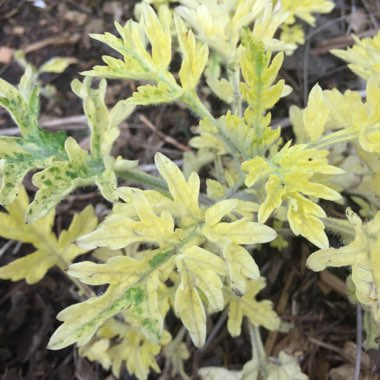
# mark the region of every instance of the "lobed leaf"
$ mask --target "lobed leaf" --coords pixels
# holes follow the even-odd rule
[[[145,105],[165,103],[171,103],[179,99],[183,94],[183,90],[179,87],[174,89],[167,84],[160,81],[157,86],[151,85],[146,85],[137,87],[137,92],[134,92],[132,97],[131,97],[125,102],[128,104]]]
[[[263,326],[270,330],[275,330],[279,328],[280,321],[273,309],[272,303],[269,301],[256,301],[255,297],[260,290],[265,286],[265,282],[264,278],[260,278],[260,279],[247,282],[247,290],[245,294],[240,297],[233,294],[227,294],[229,302],[228,317],[228,322],[227,324],[228,330],[232,336],[238,336],[241,332],[241,326],[244,315],[249,319],[251,323],[257,326]]]
[[[312,25],[316,24],[315,23],[315,18],[311,13],[318,13],[323,14],[331,12],[335,5],[333,1],[327,0],[303,0],[296,2],[289,0],[283,0],[281,4],[284,10],[289,12],[289,17],[288,22],[293,24],[295,16],[299,18]]]
[[[0,203],[6,205],[13,201],[16,196],[21,185],[24,177],[31,169],[47,167],[54,159],[64,159],[66,155],[63,148],[63,143],[66,137],[65,133],[61,132],[55,133],[50,133],[40,128],[38,123],[39,111],[39,106],[38,89],[34,84],[32,76],[32,70],[29,66],[21,79],[18,90],[5,81],[0,78],[0,106],[4,107],[10,114],[18,126],[22,137],[0,137],[0,160],[3,160],[3,175],[0,190]]]
[[[342,196],[326,184],[314,180],[320,174],[327,175],[342,174],[344,170],[328,164],[326,157],[329,151],[310,148],[303,144],[291,146],[289,141],[278,153],[274,154],[272,158],[268,159],[258,156],[242,164],[242,170],[248,172],[245,182],[247,186],[254,186],[264,179],[265,183],[266,196],[259,208],[258,219],[262,224],[268,219],[272,212],[280,207],[286,200],[288,209],[287,216],[291,229],[296,235],[300,234],[308,239],[320,248],[328,247],[328,240],[324,230],[324,226],[320,219],[326,216],[321,208],[303,195],[332,200],[339,200]]]
[[[252,279],[257,280],[260,276],[260,272],[258,267],[256,263],[252,257],[246,249],[238,245],[234,244],[227,244],[223,251],[223,255],[226,261],[228,267],[229,275],[231,283],[231,288],[234,294],[241,296],[246,292],[247,280]]]
[[[380,244],[380,213],[378,212],[373,220],[364,225],[359,217],[349,209],[347,209],[347,217],[355,231],[355,237],[353,241],[346,246],[336,249],[333,248],[320,250],[312,254],[308,259],[306,264],[311,269],[315,271],[320,271],[329,266],[335,267],[350,266],[352,270],[352,281],[355,287],[355,295],[357,299],[364,307],[369,308],[374,319],[378,324],[380,321],[379,294],[378,296],[380,283],[379,268],[378,251]]]
[[[380,74],[380,32],[373,37],[360,39],[358,37],[354,36],[355,45],[345,50],[336,49],[332,49],[331,53],[349,63],[348,66],[354,73],[366,80],[373,76]]]
[[[78,256],[88,251],[80,248],[73,244],[77,237],[90,231],[96,226],[97,220],[92,206],[87,206],[82,212],[75,214],[68,230],[63,230],[58,239],[52,231],[52,227],[54,219],[54,212],[51,212],[38,220],[27,224],[24,221],[25,212],[28,206],[27,194],[22,187],[18,196],[6,209],[8,213],[0,212],[0,222],[4,223],[0,229],[0,236],[10,239],[16,239],[22,242],[33,244],[37,250],[23,257],[19,258],[0,268],[0,278],[7,279],[14,281],[25,279],[27,283],[32,284],[41,280],[49,269],[55,266],[65,270],[71,262]]]
[[[180,49],[182,53],[182,62],[179,74],[180,81],[183,89],[188,90],[194,89],[197,85],[208,60],[208,48],[207,44],[199,45],[196,41],[195,37],[192,31],[187,29],[184,23],[180,18],[175,16],[175,23]]]
[[[167,182],[170,193],[172,195],[173,199],[177,206],[181,211],[181,213],[187,213],[192,215],[195,217],[199,217],[200,211],[198,200],[200,184],[199,176],[195,173],[192,173],[187,181],[178,167],[169,159],[161,153],[156,153],[155,157],[155,161],[157,168],[164,179]]]
[[[179,286],[176,291],[174,307],[175,311],[180,317],[184,325],[188,331],[195,346],[200,348],[204,345],[206,336],[206,314],[199,294],[197,290],[193,285],[192,279],[185,269],[181,272],[181,281]]]
[[[229,223],[221,222],[213,226],[204,225],[202,232],[210,241],[217,243],[222,242],[226,242],[222,245],[230,243],[239,244],[255,244],[268,242],[276,238],[276,231],[269,227],[243,218],[237,221]]]

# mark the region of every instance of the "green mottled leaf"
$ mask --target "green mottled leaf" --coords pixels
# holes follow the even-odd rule
[[[71,276],[79,278],[83,282],[94,285],[109,283],[109,289],[101,296],[92,298],[83,302],[69,307],[58,314],[57,318],[64,322],[53,335],[49,343],[49,349],[60,349],[76,342],[80,346],[88,343],[95,333],[99,326],[112,316],[128,308],[128,312],[137,323],[146,336],[156,342],[160,340],[163,330],[163,317],[158,303],[157,290],[161,283],[158,278],[158,273],[152,272],[146,260],[140,261],[124,256],[110,258],[105,264],[97,264],[90,262],[83,262],[71,265],[69,272]]]
[[[183,95],[184,91],[179,87],[174,91],[170,86],[166,84],[161,82],[157,86],[151,85],[147,85],[141,86],[137,88],[137,92],[134,92],[133,96],[127,100],[128,105],[129,104],[144,105],[164,103],[169,103],[173,102],[178,99]]]
[[[38,128],[39,106],[38,89],[34,84],[32,75],[32,68],[28,65],[17,89],[3,79],[0,79],[0,106],[4,108],[9,112],[13,119],[20,129],[21,134],[25,137],[32,135],[36,132]]]
[[[49,341],[48,348],[54,350],[62,349],[76,342],[78,346],[82,346],[89,342],[97,330],[107,319],[134,303],[141,303],[140,293],[132,288],[125,290],[125,286],[119,286],[110,287],[101,297],[94,297],[78,304],[73,305],[60,312],[57,316],[59,320],[64,322],[55,332]]]
[[[55,162],[47,168],[33,176],[33,184],[39,188],[33,201],[27,211],[27,220],[30,222],[39,218],[45,215],[58,203],[75,188],[81,185],[87,185],[91,183],[93,174],[88,170],[87,163],[88,153],[81,148],[73,138],[70,137],[66,140],[65,147],[69,160],[67,161],[59,161]]]

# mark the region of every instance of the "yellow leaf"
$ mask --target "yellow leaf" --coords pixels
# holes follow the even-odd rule
[[[228,330],[232,336],[236,336],[240,335],[242,321],[244,316],[248,317],[251,323],[257,326],[263,326],[270,330],[275,330],[279,328],[280,322],[279,318],[273,310],[272,303],[268,301],[256,301],[255,298],[257,294],[265,285],[265,278],[261,278],[257,280],[251,280],[247,282],[247,291],[241,298],[232,293],[228,295],[229,302],[228,317],[228,325],[227,323]]]
[[[322,208],[306,198],[298,194],[289,198],[289,206],[287,216],[290,226],[294,234],[303,236],[320,248],[327,248],[329,245],[328,239],[324,230],[324,223],[318,218],[324,218],[326,215]]]
[[[91,285],[114,284],[118,284],[128,277],[128,282],[133,283],[137,282],[141,274],[147,266],[145,261],[136,260],[126,256],[111,257],[105,264],[98,264],[88,261],[72,264],[68,270],[68,274],[73,277],[79,278],[84,283]]]
[[[291,146],[289,141],[281,150],[268,159],[258,156],[242,164],[242,170],[248,173],[245,181],[247,186],[258,186],[261,180],[265,180],[266,196],[259,209],[259,222],[265,222],[272,212],[280,207],[284,201],[288,201],[288,219],[291,228],[296,235],[301,234],[319,247],[326,247],[328,243],[323,224],[319,219],[325,217],[323,210],[309,199],[305,198],[302,194],[330,200],[337,200],[341,198],[340,194],[325,184],[319,178],[325,178],[325,175],[342,174],[344,170],[328,164],[327,157],[329,151],[309,148],[304,144],[298,144]]]
[[[233,87],[229,81],[228,81],[224,78],[220,79],[220,80],[213,77],[209,76],[206,80],[208,87],[221,99],[225,102],[229,104],[233,103]]]
[[[195,346],[200,348],[204,345],[206,336],[206,314],[201,299],[197,290],[193,285],[193,282],[191,277],[184,268],[181,273],[181,282],[176,292],[175,299],[174,308],[176,312],[180,317],[184,325],[188,331]]]
[[[259,279],[260,275],[259,269],[257,265],[252,257],[247,250],[242,247],[238,245],[232,244],[228,244],[223,251],[223,256],[225,257],[227,265],[228,265],[230,281],[231,281],[231,288],[234,293],[239,296],[243,295],[246,291],[246,287],[247,279]]]
[[[221,201],[210,207],[206,210],[205,217],[205,221],[206,225],[213,226],[220,222],[223,217],[228,214],[235,209],[238,205],[238,200],[236,199],[231,199],[227,200]]]
[[[59,265],[61,264],[58,259],[53,256],[49,256],[49,252],[36,250],[32,253],[24,257],[17,259],[6,265],[0,268],[0,278],[9,280],[14,281],[18,281],[24,279],[29,284],[33,284],[41,280],[49,269],[57,264],[57,260]]]
[[[358,301],[365,307],[370,309],[373,317],[377,323],[380,323],[379,293],[380,285],[380,262],[378,258],[378,254],[380,246],[380,212],[377,213],[374,219],[363,225],[359,217],[349,209],[347,209],[347,218],[352,225],[355,231],[355,237],[353,241],[346,246],[336,249],[333,248],[320,250],[312,254],[307,261],[307,266],[314,271],[320,271],[329,266],[335,267],[350,266],[352,270],[352,280],[355,286],[355,294]]]
[[[265,190],[267,195],[263,203],[260,205],[258,215],[258,221],[264,224],[274,210],[280,207],[283,201],[283,198],[286,193],[285,185],[282,180],[278,176],[274,175],[270,175],[267,182],[265,186]]]
[[[158,18],[152,7],[146,5],[143,9],[143,22],[144,30],[149,41],[151,45],[152,51],[152,58],[153,64],[157,67],[162,70],[166,70],[171,60],[171,34],[169,28],[161,23]]]
[[[28,205],[27,195],[24,189],[21,188],[20,194],[7,209],[8,213],[0,212],[0,222],[4,223],[0,229],[0,236],[32,244],[36,247],[35,251],[23,257],[19,258],[0,268],[0,278],[7,279],[14,281],[25,279],[28,284],[35,283],[42,279],[48,270],[53,267],[57,266],[62,269],[67,269],[68,266],[76,257],[88,251],[75,246],[73,243],[77,237],[92,230],[97,225],[97,219],[91,206],[86,207],[81,213],[75,214],[68,230],[63,230],[58,239],[52,231],[52,227],[54,219],[54,213],[52,212],[37,221],[27,224],[25,224],[23,216]]]
[[[241,165],[242,170],[248,172],[245,182],[248,187],[253,186],[260,178],[268,175],[271,171],[269,164],[265,158],[257,156],[252,159],[253,160],[246,161]]]
[[[182,214],[189,214],[197,218],[200,216],[200,210],[198,202],[200,183],[199,176],[194,172],[192,173],[187,181],[178,167],[167,157],[160,153],[156,153],[155,158],[155,162],[158,170],[167,183],[171,195],[178,208],[181,209]]]
[[[368,80],[371,76],[380,74],[380,32],[373,37],[360,39],[354,36],[355,45],[345,50],[334,49],[330,52],[349,63],[349,68],[355,73],[364,79]]]
[[[56,350],[61,349],[75,343],[82,346],[89,342],[101,324],[107,319],[131,304],[131,298],[136,295],[129,292],[122,292],[116,287],[110,287],[101,297],[94,297],[78,304],[75,304],[63,310],[57,315],[57,319],[64,322],[55,332],[50,339],[48,346],[49,349]]]
[[[281,31],[280,40],[288,44],[302,45],[305,41],[305,34],[302,25],[294,24],[293,25],[283,24],[281,27]]]
[[[196,87],[207,62],[208,56],[208,47],[206,43],[202,45],[198,44],[192,31],[187,29],[183,21],[179,17],[175,16],[175,24],[179,43],[182,54],[183,55],[181,67],[179,73],[180,80],[183,88],[188,91]]]
[[[303,124],[308,136],[311,143],[316,143],[322,135],[325,129],[325,126],[329,116],[329,110],[324,100],[322,90],[318,84],[312,88],[309,94],[308,104],[303,113]]]
[[[64,132],[51,133],[39,127],[39,95],[38,87],[35,86],[35,81],[31,67],[27,67],[24,75],[21,79],[17,89],[5,81],[0,78],[0,106],[7,110],[19,128],[22,137],[10,137],[6,136],[0,137],[0,153],[2,170],[2,177],[0,191],[0,204],[6,205],[12,202],[16,196],[21,185],[24,177],[31,169],[39,169],[47,167],[53,160],[65,157],[63,146],[66,136]]]
[[[174,230],[174,220],[170,213],[166,210],[162,211],[161,215],[157,217],[152,204],[151,205],[144,192],[138,191],[131,194],[132,209],[123,209],[117,210],[112,214],[100,225],[98,229],[88,234],[83,236],[77,240],[78,246],[90,249],[101,247],[107,247],[111,249],[117,249],[124,248],[134,243],[143,242],[157,244],[162,247],[170,246],[170,244],[180,238],[181,229]]]
[[[167,344],[170,339],[170,333],[165,332],[160,343],[154,343],[149,341],[141,334],[139,332],[128,327],[125,332],[121,337],[121,341],[110,348],[109,355],[113,358],[112,369],[113,374],[119,378],[123,362],[126,362],[126,366],[129,373],[135,375],[140,380],[147,380],[152,368],[156,373],[160,372],[160,369],[156,361],[156,356],[160,353],[162,345]]]
[[[237,221],[229,223],[221,222],[213,226],[205,225],[202,230],[202,233],[211,241],[223,246],[228,243],[241,244],[255,244],[268,242],[276,238],[276,232],[269,227],[243,218]]]
[[[277,360],[271,362],[267,367],[268,375],[267,380],[309,380],[309,377],[301,372],[300,366],[296,357],[289,355],[283,351],[281,351]]]
[[[282,0],[281,5],[284,10],[289,12],[289,17],[288,22],[293,24],[295,16],[303,20],[312,25],[315,23],[315,18],[311,13],[319,13],[323,14],[328,13],[335,7],[334,2],[329,0],[300,0],[296,2],[289,0]]]
[[[226,266],[224,261],[218,256],[202,248],[196,246],[192,246],[186,250],[176,258],[176,262],[181,274],[185,271],[187,276],[190,278],[194,286],[200,289],[206,297],[209,306],[210,312],[214,312],[222,310],[224,305],[223,292],[222,293],[223,284],[220,277],[226,275]]]
[[[180,98],[183,94],[183,90],[181,88],[177,88],[176,87],[174,91],[168,84],[160,82],[157,86],[149,85],[140,86],[137,88],[137,92],[134,92],[132,97],[128,98],[126,101],[127,104],[145,105],[165,103],[171,103],[175,101]]]
[[[75,58],[67,57],[54,57],[43,63],[41,67],[38,69],[39,73],[61,73],[66,70],[67,67],[72,64],[77,63],[77,61]]]

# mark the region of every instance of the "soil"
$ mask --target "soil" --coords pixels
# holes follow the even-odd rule
[[[24,70],[16,61],[14,55],[18,49],[25,53],[27,61],[38,67],[47,60],[56,56],[72,57],[75,61],[63,74],[43,74],[40,79],[43,85],[55,86],[55,96],[41,99],[41,119],[47,128],[64,128],[85,146],[88,142],[81,104],[70,89],[70,82],[75,78],[81,78],[79,73],[101,62],[100,56],[110,51],[101,44],[91,40],[88,33],[114,32],[114,20],[122,22],[133,16],[134,1],[76,0],[50,1],[0,0],[0,77],[16,85]],[[351,378],[355,361],[357,323],[355,306],[350,304],[345,293],[347,270],[327,270],[323,275],[310,272],[305,267],[306,258],[313,249],[305,240],[293,239],[282,253],[268,247],[263,251],[259,265],[269,284],[261,296],[272,300],[283,321],[289,323],[289,332],[263,333],[267,353],[276,356],[282,349],[298,356],[303,370],[312,379],[325,380],[335,371],[334,380]],[[79,357],[73,347],[58,351],[48,351],[46,346],[50,336],[59,324],[55,317],[59,311],[76,301],[74,289],[65,276],[53,268],[39,284],[30,286],[22,282],[1,281],[0,294],[0,377],[4,380],[37,380],[47,379],[110,380],[115,378],[96,364]],[[312,29],[306,25],[308,32],[314,31],[306,46],[299,48],[293,56],[287,57],[281,75],[294,89],[292,94],[280,102],[273,114],[286,126],[287,110],[290,104],[305,105],[305,94],[318,81],[323,88],[362,89],[363,83],[352,74],[341,61],[328,54],[328,49],[352,45],[351,31],[361,35],[374,35],[380,23],[380,6],[375,0],[351,1],[340,0],[331,14],[319,17],[317,25]],[[149,172],[154,153],[159,150],[175,160],[180,160],[184,151],[189,150],[190,127],[197,122],[188,111],[178,106],[167,106],[140,108],[132,118],[122,125],[122,132],[114,151],[129,159],[137,159]],[[185,366],[187,373],[195,375],[199,367],[215,365],[238,370],[250,357],[249,341],[246,330],[238,339],[231,339],[224,326],[215,335],[205,351],[192,350],[192,354]],[[74,212],[90,202],[96,206],[100,214],[110,207],[95,191],[80,191],[74,193],[57,208],[57,225],[66,225]],[[128,96],[137,84],[125,81],[110,81],[106,99],[110,105]],[[379,379],[377,358],[380,354],[377,350],[362,354],[362,379]],[[31,247],[0,240],[0,265],[4,265],[14,255],[22,255],[30,251]],[[16,126],[0,108],[0,129],[11,129]],[[220,114],[222,105],[213,99],[208,99],[215,114]],[[165,371],[162,375],[152,374],[149,379],[172,379]],[[215,315],[210,322],[209,331],[213,329],[221,315]],[[124,369],[119,379],[134,379]],[[28,178],[25,184],[31,194],[35,190]],[[174,317],[170,322],[175,331],[180,324]],[[333,208],[329,213],[341,215],[342,210]],[[330,236],[332,244],[342,244],[334,236]],[[68,117],[74,118],[71,123],[66,123]],[[158,361],[164,368],[164,358]],[[292,138],[290,128],[285,132]]]

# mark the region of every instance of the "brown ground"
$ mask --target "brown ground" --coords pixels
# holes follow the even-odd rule
[[[37,8],[31,0],[0,0],[0,77],[16,84],[24,70],[11,58],[14,51],[20,49],[26,53],[29,61],[37,66],[53,56],[73,57],[77,61],[62,74],[46,74],[41,78],[43,83],[53,85],[58,89],[56,98],[43,101],[41,114],[46,126],[52,128],[51,120],[86,144],[86,127],[81,117],[81,106],[74,94],[70,92],[69,84],[80,72],[100,62],[100,56],[107,51],[102,45],[88,38],[88,33],[94,32],[113,31],[113,19],[124,21],[132,15],[134,1],[79,0],[49,1],[44,9]],[[346,300],[344,279],[348,273],[344,270],[326,272],[320,276],[305,269],[305,261],[312,248],[303,240],[294,239],[282,254],[266,248],[259,264],[268,280],[268,286],[262,297],[272,299],[282,319],[296,325],[289,334],[271,333],[264,336],[267,352],[275,356],[282,348],[301,357],[303,370],[313,379],[324,380],[331,369],[344,366],[348,374],[341,367],[335,380],[350,378],[355,357],[356,309]],[[99,366],[78,357],[73,347],[58,351],[48,351],[45,347],[51,334],[58,324],[54,316],[73,301],[73,293],[69,281],[57,271],[51,270],[41,283],[29,287],[23,282],[13,283],[2,281],[0,289],[0,377],[4,380],[64,379],[93,380],[113,379],[112,375],[103,371]],[[293,56],[288,58],[281,74],[294,89],[293,94],[280,104],[274,114],[278,118],[286,118],[288,104],[304,105],[304,91],[310,89],[317,80],[323,88],[359,89],[362,84],[348,71],[343,63],[326,53],[329,48],[346,47],[352,43],[350,31],[362,35],[373,35],[380,24],[380,5],[376,0],[350,1],[341,0],[332,14],[319,18],[318,28],[306,48],[300,48]],[[148,169],[155,151],[160,150],[174,159],[180,158],[190,136],[189,127],[196,122],[186,110],[173,106],[141,108],[123,127],[120,142],[115,148],[127,158],[138,159]],[[237,369],[250,358],[249,339],[244,335],[236,339],[229,338],[226,329],[218,330],[205,352],[195,351],[186,365],[187,373],[194,373],[199,366],[214,365]],[[76,192],[58,207],[58,222],[65,225],[75,209],[89,202],[108,207],[96,193]],[[108,99],[111,105],[134,90],[134,83],[110,82]],[[362,356],[362,379],[378,379],[376,359],[380,354],[374,351],[370,357],[364,352]],[[6,256],[26,253],[31,248],[13,243],[5,250],[1,250],[7,242],[0,239],[0,266],[5,262]],[[0,130],[15,127],[0,108]],[[221,103],[210,100],[216,115],[221,112]],[[208,326],[211,332],[218,319],[216,315]],[[63,118],[74,116],[76,120],[68,124]],[[334,215],[342,210],[328,210]],[[120,378],[133,379],[125,373]],[[332,236],[333,244],[341,243]],[[177,321],[170,322],[175,330]],[[152,375],[151,379],[159,379],[159,375]],[[29,190],[33,191],[32,185],[27,183]]]

